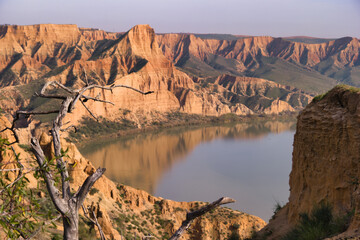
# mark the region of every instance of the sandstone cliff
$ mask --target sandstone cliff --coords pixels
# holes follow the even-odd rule
[[[275,239],[295,225],[299,218],[299,213],[309,213],[314,205],[326,202],[332,204],[335,215],[344,215],[348,212],[354,211],[349,228],[342,236],[360,236],[360,205],[359,184],[360,132],[360,94],[359,89],[352,88],[347,86],[337,86],[325,95],[318,97],[302,111],[298,118],[297,128],[294,140],[293,159],[293,164],[289,182],[290,188],[290,194],[289,201],[286,205],[269,224],[264,231],[274,231],[269,239]]]
[[[77,88],[89,83],[96,83],[101,85],[118,84],[124,84],[145,91],[156,91],[152,95],[142,96],[129,90],[117,88],[111,94],[105,91],[93,91],[88,94],[95,96],[99,94],[104,98],[115,103],[115,107],[101,103],[89,103],[89,108],[98,114],[113,120],[122,116],[119,108],[134,111],[141,111],[148,117],[152,117],[147,113],[156,111],[163,112],[175,111],[218,116],[222,114],[231,113],[242,115],[257,113],[277,113],[285,111],[293,111],[306,105],[311,97],[304,93],[287,87],[268,83],[264,86],[258,81],[250,87],[254,93],[274,87],[273,93],[286,87],[285,92],[289,91],[295,93],[286,97],[280,93],[268,95],[265,105],[253,95],[253,100],[260,102],[250,104],[242,98],[232,96],[241,94],[230,89],[226,89],[217,94],[217,86],[210,88],[205,87],[214,79],[198,79],[194,82],[187,74],[180,70],[168,59],[164,55],[158,44],[154,30],[147,25],[139,25],[124,33],[108,33],[101,30],[79,28],[75,25],[64,25],[43,24],[26,26],[0,26],[0,83],[2,99],[0,107],[13,112],[19,108],[41,109],[43,102],[37,100],[32,96],[33,92],[38,91],[44,82],[54,80],[59,81],[69,87]],[[202,57],[216,45],[216,41],[208,40],[208,44],[193,47],[194,50],[204,48],[204,51],[198,52],[196,56]],[[72,118],[73,122],[79,120],[83,115],[88,114],[86,110],[80,107]],[[223,77],[222,84],[224,84],[231,77]],[[251,49],[252,55],[261,48]],[[245,70],[244,66],[238,66],[239,71]],[[264,41],[259,37],[259,44]],[[276,99],[277,103],[272,104]]]
[[[342,38],[322,43],[314,44],[295,42],[280,38],[275,38],[266,36],[262,37],[248,37],[232,40],[202,39],[191,34],[164,34],[156,37],[160,47],[167,58],[173,61],[176,65],[197,76],[214,76],[225,73],[230,73],[236,75],[244,75],[270,78],[273,81],[284,84],[302,88],[312,92],[320,92],[328,89],[336,84],[336,80],[359,86],[359,77],[358,72],[360,64],[360,44],[358,39],[349,37]],[[302,77],[298,78],[293,75],[296,71]]]
[[[329,58],[334,59],[334,65],[338,67],[351,66],[359,65],[360,61],[359,54],[359,48],[360,44],[357,38],[346,37],[319,44],[309,44],[297,42],[291,42],[285,39],[266,36],[262,37],[248,37],[236,40],[230,40],[202,39],[193,35],[179,34],[164,34],[157,36],[157,40],[166,57],[177,63],[187,55],[191,55],[205,61],[209,54],[218,55],[225,58],[238,60],[237,66],[240,71],[259,64],[258,60],[259,56],[272,57],[277,57],[289,61],[293,61],[307,66],[312,67]]]
[[[95,193],[89,194],[86,200],[85,205],[92,207],[97,214],[99,222],[104,232],[109,239],[121,239],[121,235],[127,239],[132,239],[135,233],[141,237],[150,234],[156,239],[163,239],[169,236],[179,227],[186,216],[186,211],[200,207],[206,203],[200,202],[177,202],[153,196],[142,190],[138,190],[124,185],[117,185],[104,176],[94,184]],[[220,208],[196,220],[192,226],[182,239],[227,239],[232,232],[236,232],[243,238],[250,236],[252,231],[261,229],[266,223],[260,218],[226,208]],[[84,158],[78,151],[75,145],[62,140],[62,146],[68,150],[66,159],[71,166],[70,174],[71,178],[71,185],[74,191],[79,187],[89,174],[93,173],[95,169],[89,161]],[[46,154],[50,157],[53,150],[50,136],[42,134],[40,142]],[[24,161],[24,165],[27,167],[32,158],[30,154],[15,144],[15,151],[21,153],[21,157]],[[4,155],[0,155],[0,163],[11,159],[11,153],[9,151]],[[2,129],[10,123],[4,118],[0,118],[0,128]],[[12,139],[11,135],[8,131],[4,131],[0,136]],[[36,180],[30,177],[30,187],[37,187]]]

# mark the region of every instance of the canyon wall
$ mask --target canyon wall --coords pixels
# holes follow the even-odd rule
[[[187,55],[191,55],[203,61],[211,54],[220,56],[229,59],[235,59],[239,61],[237,66],[240,71],[245,70],[253,65],[259,65],[259,55],[267,57],[277,57],[289,61],[293,61],[310,67],[314,67],[322,61],[331,58],[335,61],[334,64],[339,67],[359,65],[359,48],[360,44],[358,39],[349,37],[342,38],[323,43],[315,44],[310,44],[297,42],[293,42],[280,38],[274,38],[269,36],[253,37],[247,37],[236,40],[227,40],[205,39],[189,34],[163,34],[157,36],[157,40],[166,57],[177,63]]]
[[[322,93],[335,86],[337,82],[342,82],[349,85],[360,86],[360,80],[359,76],[360,68],[360,44],[358,38],[346,37],[315,44],[297,42],[293,42],[284,38],[275,38],[267,36],[257,37],[240,37],[237,39],[228,40],[220,39],[208,39],[194,36],[193,34],[163,34],[156,37],[165,56],[172,61],[180,68],[194,76],[199,78],[216,77],[221,74],[230,74],[238,76],[243,76],[264,78],[281,84],[299,88],[314,93]]]
[[[236,85],[240,82],[244,89],[249,88],[251,92],[260,93],[265,88],[273,94],[264,93],[260,96],[251,95],[251,100],[245,91],[237,92],[230,88],[231,82],[231,75],[223,75],[220,85],[218,81],[208,80],[200,82],[198,78],[193,78],[175,66],[174,59],[167,59],[160,48],[154,30],[147,25],[139,25],[124,33],[110,33],[100,30],[79,28],[75,25],[39,24],[41,25],[18,26],[6,25],[0,26],[0,88],[1,99],[0,107],[12,113],[19,108],[41,109],[44,102],[37,100],[33,95],[47,81],[58,81],[68,87],[77,88],[90,84],[109,85],[126,85],[144,91],[154,91],[154,94],[143,96],[129,89],[115,88],[112,93],[106,91],[92,90],[87,94],[91,96],[99,96],[114,103],[114,106],[102,103],[95,103],[90,101],[86,104],[93,112],[112,120],[122,117],[120,109],[127,109],[134,112],[141,111],[149,118],[149,112],[160,112],[181,111],[187,113],[217,116],[228,113],[243,115],[258,113],[277,114],[286,111],[294,111],[300,109],[310,101],[312,97],[300,90],[256,78],[238,79]],[[75,121],[88,114],[85,108],[79,107],[71,119]]]
[[[310,213],[313,207],[322,203],[329,203],[333,208],[335,216],[343,216],[351,212],[354,213],[347,231],[340,236],[355,237],[347,239],[359,239],[354,236],[360,237],[360,194],[359,189],[360,167],[360,90],[347,86],[337,86],[326,94],[318,97],[301,112],[298,118],[296,133],[294,138],[293,163],[289,181],[290,189],[289,201],[263,231],[271,231],[275,233],[268,239],[275,239],[295,225],[299,219],[301,213]]]

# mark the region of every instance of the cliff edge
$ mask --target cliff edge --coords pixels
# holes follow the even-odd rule
[[[290,189],[289,202],[277,213],[275,217],[265,228],[262,232],[267,232],[269,239],[277,239],[297,224],[302,213],[310,213],[313,207],[322,203],[327,203],[331,205],[335,216],[343,216],[349,213],[353,213],[348,229],[339,236],[331,239],[339,239],[344,236],[348,239],[360,239],[360,191],[359,187],[360,169],[360,89],[341,85],[335,87],[327,93],[317,97],[302,111],[298,117],[297,130],[294,138],[293,163],[289,181]]]

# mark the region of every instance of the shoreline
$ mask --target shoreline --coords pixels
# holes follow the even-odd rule
[[[213,126],[225,124],[233,125],[234,124],[255,122],[272,121],[294,121],[295,123],[299,112],[291,112],[278,115],[259,115],[239,116],[232,114],[227,114],[217,117],[185,114],[181,114],[181,117],[174,119],[166,119],[168,121],[154,122],[150,125],[145,125],[140,128],[132,126],[128,126],[123,129],[109,128],[110,132],[90,133],[85,137],[82,131],[85,125],[81,124],[79,127],[78,134],[82,137],[76,137],[71,133],[67,139],[74,143],[79,148],[84,148],[87,144],[106,139],[110,141],[123,137],[131,137],[140,134],[145,134],[158,132],[169,129],[184,128],[188,127],[193,128],[208,126]],[[101,125],[105,122],[97,122],[89,120],[93,124],[97,124]]]

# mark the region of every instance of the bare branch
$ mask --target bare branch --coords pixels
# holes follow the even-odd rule
[[[106,240],[105,236],[100,225],[94,212],[90,207],[86,208],[89,210],[87,212],[84,206],[85,205],[82,205],[82,207],[85,217],[91,222],[95,225],[96,225],[98,229],[100,234],[101,240]],[[90,214],[89,212],[91,209],[91,216],[90,218]]]
[[[90,110],[80,98],[80,101],[84,107],[96,121],[100,121],[98,119]]]
[[[77,200],[77,208],[78,208],[82,205],[84,201],[86,196],[95,182],[103,175],[106,169],[104,168],[98,168],[94,173],[87,178],[83,184],[78,190],[75,194],[74,196]]]
[[[34,115],[43,115],[55,113],[59,113],[59,110],[51,110],[49,111],[17,111],[16,114],[19,115],[23,115],[27,116]]]
[[[90,85],[85,87],[81,89],[75,98],[70,108],[69,112],[71,112],[74,108],[78,100],[82,97],[85,92],[91,89],[97,88],[100,89],[108,90],[112,91],[115,88],[126,88],[137,92],[141,94],[145,95],[155,92],[153,91],[144,92],[133,87],[132,87],[125,85],[116,85],[112,84],[114,85],[108,86],[94,85]]]
[[[85,102],[89,100],[91,100],[100,102],[107,103],[113,105],[115,105],[113,102],[100,99],[99,100],[99,96],[94,97],[96,98],[84,95],[81,97],[84,98],[83,102]]]
[[[57,86],[62,89],[71,94],[73,94],[77,91],[75,90],[73,90],[56,81],[53,81],[45,83],[40,92],[41,93],[36,93],[37,96],[44,97],[49,97],[56,96],[65,97],[60,99],[66,99],[66,97],[65,95],[58,95],[54,94],[50,95],[45,93],[47,89],[49,86],[53,86],[55,87]]]
[[[59,190],[55,187],[55,182],[54,182],[52,174],[48,171],[45,170],[45,167],[47,167],[46,157],[45,156],[43,150],[42,150],[38,140],[37,139],[33,137],[31,140],[31,145],[37,161],[44,178],[49,194],[57,210],[64,215],[68,212],[68,208],[65,201],[61,198],[61,194]]]
[[[61,132],[65,132],[70,129],[73,128],[74,128],[74,131],[77,132],[77,129],[75,125],[72,125],[64,129],[60,129]]]
[[[60,108],[59,112],[57,116],[53,122],[53,126],[51,130],[51,134],[53,139],[53,143],[56,159],[57,157],[57,168],[60,170],[62,183],[62,192],[63,198],[69,198],[71,194],[70,192],[69,175],[67,168],[62,156],[61,150],[60,133],[59,133],[62,126],[62,122],[68,112],[69,108],[69,106],[71,103],[73,99],[72,97],[67,97],[63,102]]]
[[[235,200],[227,197],[223,197],[205,206],[198,210],[196,210],[192,212],[187,213],[186,218],[182,223],[182,224],[178,230],[168,239],[170,240],[180,239],[179,238],[190,226],[194,219],[201,216],[210,211],[221,205],[235,202]]]

